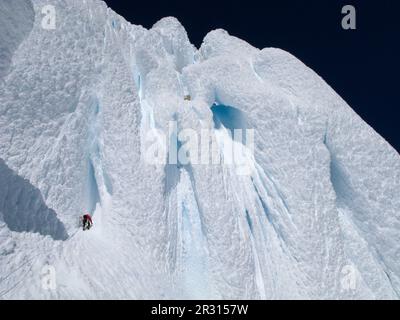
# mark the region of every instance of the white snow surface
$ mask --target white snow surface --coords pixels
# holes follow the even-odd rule
[[[273,48],[258,49],[222,30],[210,31],[199,50],[190,43],[184,27],[173,17],[163,18],[149,30],[129,23],[98,0],[15,0],[0,2],[0,299],[312,299],[399,299],[400,292],[400,158],[398,153],[370,127],[315,73],[289,53]],[[230,139],[224,126],[216,129],[211,108],[215,104],[234,107],[245,117],[246,127],[255,129],[255,148],[250,175],[239,175],[233,167],[217,165],[150,165],[141,156],[144,134],[153,128],[167,130],[169,121],[176,119],[180,128],[213,129],[220,143]],[[56,7],[56,30],[42,29],[42,7],[49,4]],[[94,227],[84,233],[78,226],[79,216],[86,211],[93,213]],[[56,288],[44,287],[46,265],[55,269]],[[191,102],[182,98],[190,93]]]

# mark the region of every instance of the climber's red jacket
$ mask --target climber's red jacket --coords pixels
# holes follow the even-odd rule
[[[85,221],[88,220],[92,225],[92,220],[90,215],[89,214],[85,214],[83,217],[83,220]]]

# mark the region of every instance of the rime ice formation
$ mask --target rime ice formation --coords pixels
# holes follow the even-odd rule
[[[210,31],[199,50],[190,44],[185,30],[175,18],[164,18],[149,30],[129,23],[98,0],[15,0],[0,2],[0,299],[52,299],[141,298],[306,299],[398,299],[400,294],[400,159],[398,153],[370,127],[317,75],[289,53],[273,48],[259,50],[221,30]],[[227,143],[230,138],[226,130],[236,126],[255,129],[254,154],[249,175],[239,175],[234,167],[217,165],[150,165],[141,158],[146,132],[153,129],[166,130],[171,120],[176,120],[179,128],[209,129],[214,131],[219,143]],[[56,30],[42,29],[42,7],[50,3],[56,8]],[[77,227],[79,215],[86,211],[93,213],[94,227],[87,233]],[[55,289],[43,285],[44,272],[50,267],[55,271]]]

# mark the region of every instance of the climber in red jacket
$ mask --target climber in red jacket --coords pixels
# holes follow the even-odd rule
[[[91,228],[93,224],[91,216],[89,214],[85,214],[84,216],[83,214],[82,223],[84,232],[85,230],[89,230]]]

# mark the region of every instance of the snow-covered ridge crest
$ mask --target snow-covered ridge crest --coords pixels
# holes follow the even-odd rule
[[[13,30],[13,24],[25,23],[17,33],[0,34],[5,43],[6,59],[1,58],[0,105],[0,178],[0,209],[0,239],[0,280],[0,298],[226,298],[265,299],[299,298],[398,298],[400,293],[400,158],[397,152],[356,114],[320,77],[289,53],[273,48],[258,49],[222,30],[210,31],[198,51],[190,42],[183,26],[174,17],[163,18],[149,30],[129,23],[98,0],[19,0],[0,4],[0,30]],[[250,174],[240,175],[234,167],[206,164],[164,162],[157,165],[147,163],[142,156],[146,133],[155,129],[167,133],[167,138],[185,149],[185,141],[167,130],[172,120],[178,129],[211,130],[219,147],[232,142],[229,133],[232,129],[253,129],[255,134]],[[43,268],[51,265],[56,272],[57,288],[48,291],[38,280]],[[55,30],[42,29],[43,5],[55,6],[57,18]],[[93,213],[94,228],[83,233],[77,225],[79,215],[86,211]],[[22,14],[5,20],[5,13],[18,9]]]

